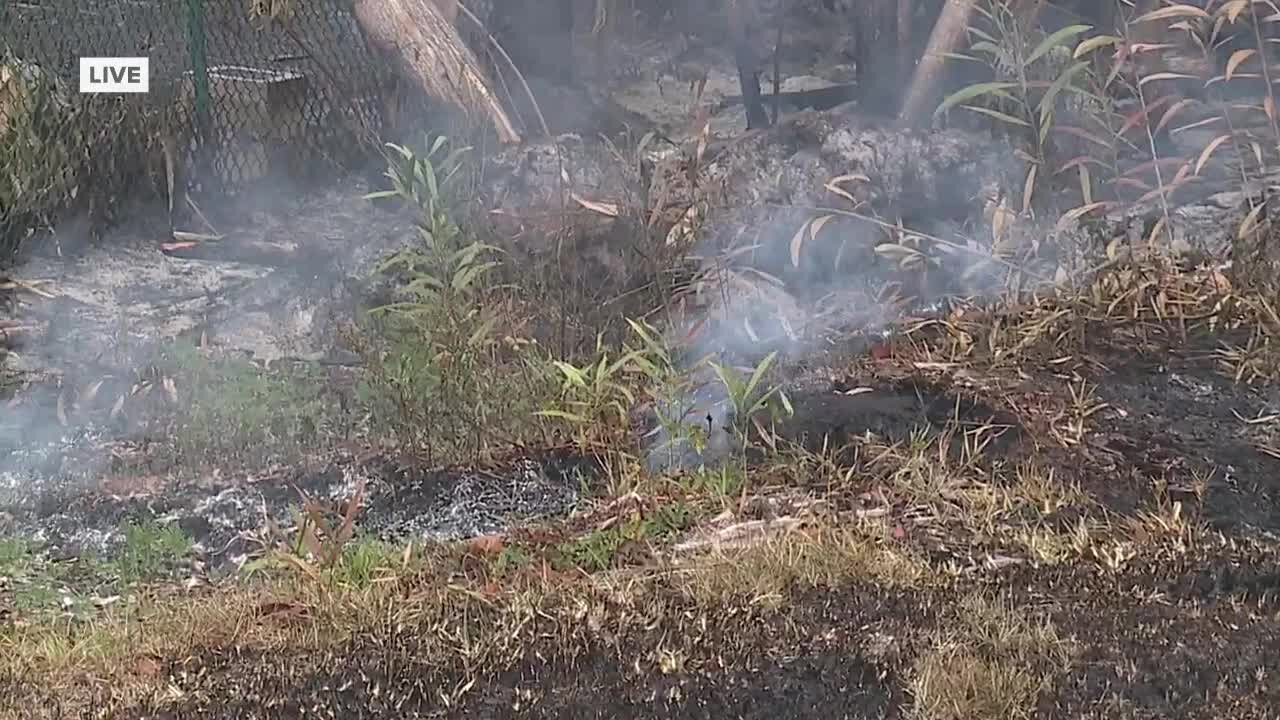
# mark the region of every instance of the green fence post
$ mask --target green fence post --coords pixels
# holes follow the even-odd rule
[[[196,170],[192,179],[200,189],[207,189],[210,146],[210,99],[205,24],[205,11],[204,0],[187,0],[187,30],[193,89],[193,127],[195,142],[193,164]]]
[[[209,105],[209,89],[206,50],[206,39],[204,25],[204,0],[187,0],[187,27],[194,94],[194,109],[196,120],[202,135],[207,128]]]

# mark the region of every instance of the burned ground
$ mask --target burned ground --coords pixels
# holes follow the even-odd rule
[[[225,213],[249,220],[221,240],[162,244],[144,226],[73,261],[33,260],[14,284],[23,316],[0,329],[34,338],[7,358],[24,363],[0,429],[0,716],[20,718],[584,717],[1001,719],[1008,718],[1272,718],[1280,704],[1275,659],[1280,651],[1280,333],[1273,286],[1253,286],[1221,261],[1254,213],[1251,190],[1229,186],[1211,146],[1184,164],[1178,195],[1217,193],[1177,208],[1116,204],[1083,224],[1043,195],[1104,192],[1027,174],[1013,140],[958,129],[898,130],[848,104],[789,113],[770,131],[742,134],[732,75],[714,49],[672,43],[602,50],[638,53],[634,78],[601,64],[617,114],[668,137],[560,137],[482,156],[457,205],[424,181],[373,211],[363,183],[304,198],[287,188]],[[845,93],[841,69],[796,69],[832,46],[818,29],[784,60],[795,93]],[[695,450],[653,469],[671,395],[705,437],[682,436]],[[415,313],[399,324],[368,309],[401,300]],[[418,176],[448,166],[415,145]],[[566,89],[561,114],[597,125]],[[1136,184],[1145,158],[1125,158],[1117,172]],[[476,245],[436,247],[434,237],[497,244],[492,256]],[[1143,254],[1161,219],[1171,247]],[[394,273],[378,271],[386,256],[404,261]]]
[[[207,624],[210,611],[234,618],[241,629],[209,636],[192,631],[123,651],[122,666],[64,698],[10,669],[6,687],[21,700],[18,717],[78,717],[87,699],[119,718],[355,717],[839,717],[860,718],[953,717],[940,703],[958,703],[979,717],[1266,718],[1280,700],[1272,676],[1280,639],[1280,517],[1273,510],[1271,460],[1240,433],[1275,401],[1267,387],[1244,387],[1217,373],[1212,358],[1160,365],[1094,344],[1092,361],[1058,373],[1032,373],[968,362],[963,372],[919,372],[919,352],[935,339],[901,343],[895,353],[854,357],[821,394],[811,382],[796,397],[792,438],[820,456],[822,434],[863,448],[845,460],[861,474],[825,484],[790,461],[784,470],[766,460],[758,494],[783,498],[798,489],[825,499],[838,515],[811,518],[814,554],[801,541],[775,535],[737,561],[728,553],[709,566],[681,558],[655,536],[616,553],[608,568],[585,576],[555,560],[556,547],[628,515],[612,504],[565,524],[550,518],[502,541],[530,557],[513,572],[482,547],[437,556],[424,569],[389,577],[384,589],[318,591],[291,585],[203,591],[143,622]],[[874,456],[915,441],[934,449],[947,427],[955,438],[993,422],[1013,427],[1011,438],[980,453],[945,454],[958,484],[934,476],[933,498]],[[1092,444],[1051,448],[1050,432],[1083,397],[1062,389],[1082,380],[1098,389],[1089,401]],[[1039,463],[1054,488],[1007,470],[1023,463]],[[744,586],[714,567],[740,561],[753,579]],[[1214,469],[1227,474],[1192,489],[1195,473]],[[856,520],[866,497],[885,514]],[[780,561],[794,570],[764,582]],[[389,480],[415,474],[383,466]],[[1170,349],[1194,358],[1195,344]],[[850,533],[849,545],[822,535]],[[1012,678],[1007,685],[990,685],[1000,673]],[[1064,556],[1046,543],[1074,546]],[[1009,493],[992,507],[987,494]]]

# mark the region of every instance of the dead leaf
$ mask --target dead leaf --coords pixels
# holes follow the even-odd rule
[[[1229,81],[1240,64],[1246,61],[1251,57],[1257,54],[1256,48],[1248,48],[1239,50],[1232,54],[1228,60],[1225,70],[1225,79]]]
[[[1198,158],[1194,170],[1195,174],[1199,175],[1208,161],[1213,152],[1231,137],[1228,133],[1219,136],[1212,141],[1203,149]]]
[[[824,185],[825,189],[847,200],[857,206],[861,204],[851,193],[839,186],[841,183],[853,181],[864,182],[871,182],[868,176],[860,174],[846,174],[828,180]]]
[[[144,656],[135,660],[132,667],[134,674],[144,677],[153,677],[157,675],[161,672],[162,668],[160,664],[154,657]]]
[[[269,618],[283,620],[305,618],[309,613],[308,608],[298,603],[275,601],[267,601],[257,606],[255,613],[260,618]]]
[[[825,215],[805,222],[792,238],[790,248],[793,267],[798,267],[802,246],[806,239],[813,240],[827,223],[835,217],[831,215]]]
[[[81,404],[90,406],[104,383],[105,379],[99,379],[89,385],[81,395]]]
[[[581,197],[576,193],[571,193],[570,197],[584,208],[612,218],[618,217],[619,211],[617,204],[591,201],[585,199]]]
[[[480,556],[491,555],[495,555],[501,552],[505,547],[505,540],[504,536],[496,534],[473,537],[467,543],[467,551],[472,554]]]
[[[1158,9],[1147,13],[1137,18],[1134,22],[1139,23],[1181,17],[1193,17],[1201,19],[1206,19],[1210,17],[1209,13],[1198,7],[1186,4],[1178,4]]]

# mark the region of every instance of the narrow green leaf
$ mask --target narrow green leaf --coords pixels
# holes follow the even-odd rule
[[[1092,29],[1090,25],[1072,25],[1060,29],[1046,37],[1032,52],[1024,62],[1028,66],[1068,39]]]
[[[961,89],[946,98],[935,112],[935,115],[941,114],[950,108],[984,95],[999,93],[1015,87],[1016,83],[1008,82],[989,82],[974,84]]]
[[[760,382],[765,374],[776,359],[777,355],[776,351],[769,354],[766,358],[757,365],[747,385],[746,390],[749,395],[754,394]]]
[[[1029,122],[1002,112],[978,106],[971,106],[967,105],[962,108],[981,114],[1012,124],[1030,128],[1031,126]]]

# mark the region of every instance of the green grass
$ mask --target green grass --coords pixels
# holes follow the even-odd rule
[[[145,584],[173,579],[191,550],[193,541],[178,528],[149,522],[125,522],[120,526],[121,544],[117,550],[106,555],[84,554],[67,561],[52,561],[38,544],[22,538],[0,538],[0,577],[6,578],[11,590],[14,605],[18,611],[36,616],[65,612],[77,617],[88,617],[94,612],[96,600],[127,593]]]
[[[245,360],[208,357],[191,344],[178,342],[169,347],[160,364],[160,372],[172,378],[180,395],[174,438],[181,460],[225,462],[231,460],[261,461],[267,458],[293,456],[317,446],[332,433],[341,431],[346,420],[340,412],[339,399],[331,390],[322,369],[313,364],[266,371]]]
[[[148,522],[141,523],[127,522],[121,528],[124,540],[123,550],[109,564],[116,572],[122,585],[127,586],[144,580],[166,576],[175,570],[192,549],[192,541],[180,528]]]
[[[652,512],[644,514],[634,514],[606,528],[594,530],[562,543],[556,547],[556,563],[563,568],[576,567],[590,572],[606,570],[614,565],[619,552],[630,543],[641,543],[669,540],[692,524],[694,513],[685,503],[676,502],[660,505]]]

